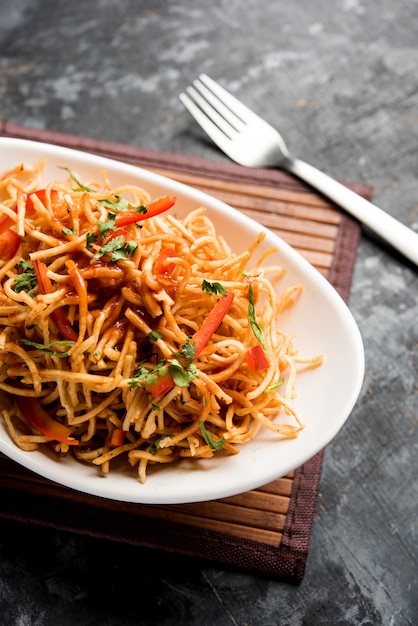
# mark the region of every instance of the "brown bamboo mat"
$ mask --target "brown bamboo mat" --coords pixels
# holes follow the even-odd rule
[[[123,503],[85,495],[57,485],[26,470],[0,454],[0,516],[17,520],[199,558],[243,569],[256,571],[296,583],[302,580],[305,569],[320,477],[323,451],[295,471],[261,488],[239,495],[215,501],[181,505],[155,506]],[[275,232],[303,254],[334,286],[347,302],[349,295],[360,230],[359,226],[330,203],[292,177],[278,170],[250,170],[231,163],[218,162],[60,133],[18,126],[3,121],[0,125],[0,135],[58,144],[129,162],[158,172],[205,191],[234,206]],[[351,188],[370,199],[372,193],[369,187],[351,184]]]

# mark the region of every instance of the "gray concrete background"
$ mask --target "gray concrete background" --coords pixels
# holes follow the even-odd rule
[[[205,138],[182,107],[177,95],[200,71],[211,75],[281,130],[292,152],[337,178],[372,185],[376,204],[418,231],[418,3],[414,0],[268,0],[193,1],[73,0],[0,0],[0,118],[16,123],[199,156],[217,160],[227,160]],[[255,626],[345,624],[403,626],[418,624],[418,455],[417,416],[418,271],[368,233],[363,232],[349,305],[360,327],[366,350],[366,374],[361,396],[349,420],[333,442],[327,447],[305,579],[298,588],[263,577],[49,530],[0,522],[0,623],[7,625],[142,625]]]

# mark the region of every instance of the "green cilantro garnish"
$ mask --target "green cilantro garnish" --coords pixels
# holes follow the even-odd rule
[[[100,233],[102,239],[106,239],[105,238],[109,232],[110,231],[115,231],[116,229],[115,221],[116,219],[116,214],[109,212],[107,216],[107,218],[106,222],[99,221],[98,224],[99,229]]]
[[[23,272],[30,271],[34,269],[34,267],[32,263],[28,261],[26,261],[22,259],[22,260],[19,261],[19,267]]]
[[[157,454],[158,449],[160,442],[164,440],[167,436],[168,435],[163,435],[155,441],[154,442],[150,447],[149,450],[150,453],[154,455]]]
[[[196,344],[194,343],[190,343],[188,340],[186,343],[182,345],[179,351],[174,355],[172,355],[176,358],[181,359],[185,359],[191,363],[194,360],[195,356],[196,348]]]
[[[193,379],[199,377],[199,371],[195,364],[192,363],[195,356],[196,346],[187,342],[181,346],[180,350],[171,357],[168,361],[168,370],[175,384],[182,387],[188,387]]]
[[[199,369],[193,364],[188,365],[190,366],[185,367],[176,359],[170,359],[168,367],[168,371],[173,379],[175,385],[182,387],[188,387],[193,379],[199,377]]]
[[[284,378],[281,378],[280,380],[272,384],[265,389],[264,392],[265,393],[276,390],[278,388],[283,385],[284,381]]]
[[[251,327],[254,335],[258,341],[259,341],[263,348],[265,348],[264,334],[256,319],[254,296],[253,289],[250,283],[248,292],[249,296],[248,314]]]
[[[97,259],[107,254],[111,254],[110,261],[112,263],[116,263],[121,260],[126,260],[128,256],[133,256],[138,246],[137,242],[131,241],[126,242],[123,234],[115,237],[101,247],[99,251],[93,257]]]
[[[134,255],[138,247],[138,246],[137,242],[133,241],[127,241],[124,247],[124,251],[126,255],[132,256]]]
[[[157,331],[151,331],[147,336],[150,341],[155,342],[163,338],[163,335]]]
[[[86,247],[87,249],[91,249],[92,248],[94,243],[98,240],[98,236],[96,234],[87,232],[86,235]]]
[[[23,291],[27,292],[32,298],[34,294],[34,289],[37,284],[37,280],[35,272],[31,273],[27,272],[18,275],[15,277],[14,284],[16,293]]]
[[[213,437],[210,432],[208,432],[203,422],[201,421],[198,422],[200,430],[205,441],[212,450],[217,451],[221,450],[224,445],[226,441],[224,437],[216,440]]]
[[[74,181],[77,186],[77,190],[79,190],[89,192],[95,192],[98,190],[96,189],[90,188],[82,184],[77,178],[70,168],[66,167],[60,167],[60,169],[66,170],[72,180]]]
[[[130,206],[129,202],[125,199],[115,194],[115,200],[109,199],[103,199],[98,202],[99,205],[108,208],[118,211],[125,211],[129,210]]]
[[[166,366],[166,362],[167,361],[163,360],[151,370],[149,370],[141,365],[139,367],[137,372],[132,379],[131,378],[128,382],[129,387],[132,388],[140,386],[151,386],[156,384],[158,376],[165,376],[168,371]]]
[[[48,344],[42,344],[25,339],[18,339],[16,343],[22,343],[29,346],[33,347],[46,353],[52,356],[63,358],[68,356],[68,351],[62,352],[57,352],[52,350],[50,346],[56,346],[71,347],[76,342],[64,340],[60,341],[54,341]]]
[[[37,284],[37,278],[35,273],[33,270],[34,268],[32,263],[22,260],[19,263],[19,267],[22,271],[22,273],[17,275],[14,280],[14,287],[17,294],[23,291],[27,292],[29,296],[34,297],[34,290]]]
[[[201,286],[203,291],[204,291],[210,294],[221,295],[227,295],[227,291],[223,286],[221,283],[217,282],[208,281],[204,279]]]
[[[172,378],[175,385],[182,387],[188,387],[193,379],[198,378],[200,373],[193,361],[195,353],[195,344],[185,343],[178,352],[168,359],[164,359],[151,370],[140,365],[137,372],[133,378],[129,380],[128,384],[130,388],[141,386],[152,386],[156,384],[159,376],[165,376],[169,373]],[[156,340],[160,338],[160,334],[152,330],[148,335],[149,340]]]
[[[65,235],[70,235],[75,233],[75,227],[74,227],[70,229],[65,227],[62,230],[62,234]]]

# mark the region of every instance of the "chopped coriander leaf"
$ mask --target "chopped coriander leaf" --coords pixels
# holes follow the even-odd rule
[[[63,341],[54,341],[48,344],[42,344],[38,343],[25,339],[18,339],[16,343],[22,343],[29,346],[33,347],[46,353],[52,356],[63,358],[68,356],[68,351],[60,352],[56,352],[51,349],[51,346],[58,346],[69,347],[73,346],[75,342],[71,341],[61,340]]]
[[[74,227],[70,229],[65,227],[62,230],[62,234],[65,235],[70,235],[75,233],[75,227]]]
[[[18,293],[25,291],[29,296],[33,297],[35,288],[37,285],[37,278],[35,272],[28,269],[21,274],[16,275],[14,282],[14,290]],[[31,266],[33,270],[33,265],[28,263],[27,266]]]
[[[146,214],[147,212],[147,207],[143,205],[138,205],[134,211],[140,214]]]
[[[77,178],[70,168],[66,167],[60,167],[60,169],[66,170],[71,179],[75,182],[77,186],[77,190],[80,190],[88,192],[97,192],[97,189],[90,188],[82,184]]]
[[[199,427],[203,437],[205,441],[212,450],[217,451],[221,450],[226,441],[224,437],[216,440],[213,437],[207,430],[203,422],[199,420]]]
[[[24,272],[28,271],[32,271],[34,268],[33,263],[30,262],[22,259],[23,260],[20,260],[18,264],[20,269]]]
[[[139,367],[137,372],[132,379],[131,378],[128,382],[129,387],[132,388],[139,386],[150,386],[155,385],[159,376],[165,376],[167,373],[166,361],[164,359],[156,366],[151,370],[149,370],[141,365]]]
[[[171,359],[168,367],[168,371],[174,381],[175,385],[182,387],[188,387],[193,379],[199,376],[199,372],[195,365],[190,365],[187,369],[182,366],[180,362],[176,359]]]
[[[167,436],[168,435],[163,435],[155,441],[154,442],[149,449],[149,452],[154,455],[157,454],[158,449],[160,442],[162,442]]]
[[[227,291],[223,286],[221,283],[214,281],[215,282],[209,281],[208,281],[204,279],[202,282],[202,290],[210,294],[221,295],[227,295]]]
[[[133,256],[135,253],[138,247],[138,244],[134,241],[127,241],[124,247],[124,252],[130,256]]]
[[[107,218],[106,222],[99,221],[98,224],[99,229],[100,233],[102,239],[104,239],[110,231],[116,231],[116,227],[115,222],[116,218],[116,214],[112,213],[109,212]]]
[[[101,247],[99,251],[94,256],[94,258],[100,258],[107,254],[111,254],[110,263],[116,263],[121,260],[126,260],[127,256],[133,256],[138,246],[137,242],[131,241],[126,242],[123,234],[115,237]]]
[[[186,343],[182,345],[180,349],[174,356],[176,358],[183,358],[190,362],[194,361],[196,349],[196,344],[194,343],[186,342]]]
[[[280,380],[267,387],[264,391],[265,393],[267,392],[276,390],[278,388],[283,385],[284,381],[284,378],[281,378]]]
[[[93,244],[97,241],[98,237],[96,234],[87,232],[86,235],[86,247],[88,250],[92,248]]]
[[[150,341],[155,342],[163,338],[163,335],[157,331],[151,331],[147,336]]]
[[[188,374],[184,368],[177,360],[173,359],[170,363],[168,367],[168,371],[170,375],[174,382],[174,384],[180,387],[189,387],[190,379]]]
[[[187,369],[189,376],[191,380],[195,378],[199,378],[200,374],[199,370],[195,364],[190,364]]]
[[[256,319],[256,315],[254,297],[253,289],[250,283],[248,292],[249,296],[248,316],[253,333],[257,340],[259,341],[263,348],[265,348],[265,343],[264,334],[262,329],[259,325]]]
[[[125,211],[129,210],[130,206],[129,202],[125,199],[115,194],[115,200],[110,199],[103,199],[98,202],[99,205],[108,208],[118,211]]]

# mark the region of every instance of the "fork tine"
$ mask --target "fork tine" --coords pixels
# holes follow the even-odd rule
[[[199,104],[207,113],[215,121],[216,118],[225,132],[227,128],[225,124],[225,120],[234,130],[238,131],[242,130],[244,124],[243,120],[238,116],[217,96],[203,83],[199,80],[195,80],[193,83],[194,87],[198,90]],[[200,96],[200,93],[204,97],[204,101]],[[215,110],[215,118],[212,116]],[[210,103],[211,109],[207,108]]]
[[[227,137],[232,138],[233,130],[236,129],[222,113],[222,111],[218,112],[215,107],[215,103],[210,102],[203,97],[194,87],[188,87],[186,91],[203,111],[224,133]],[[211,99],[209,93],[209,100]]]
[[[260,117],[236,98],[208,76],[205,74],[201,74],[198,79],[211,91],[216,95],[218,99],[226,105],[231,112],[232,112],[246,124],[257,121],[258,122],[262,121]]]
[[[213,141],[223,150],[228,154],[226,144],[230,142],[230,139],[222,132],[193,101],[187,93],[180,93],[179,97],[182,102],[191,115]]]

